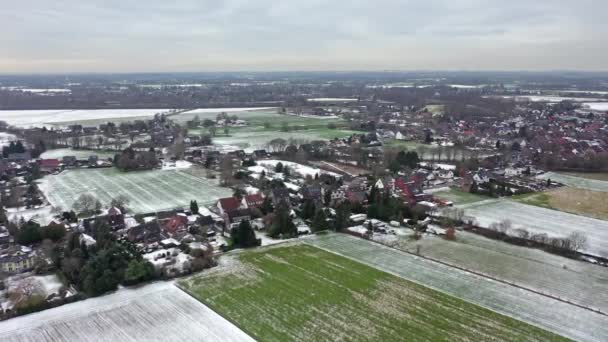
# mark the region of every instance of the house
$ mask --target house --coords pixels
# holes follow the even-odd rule
[[[91,155],[90,157],[89,155],[88,161],[89,167],[93,167],[97,166],[98,160],[98,156],[96,155]]]
[[[131,228],[128,232],[127,235],[128,240],[133,243],[141,243],[139,242],[148,243],[153,243],[158,242],[162,239],[160,226],[157,220],[153,220]]]
[[[266,158],[270,156],[270,155],[266,150],[262,149],[261,150],[257,150],[253,151],[253,157],[257,159],[264,158]]]
[[[124,229],[125,227],[125,222],[124,215],[119,208],[113,207],[108,210],[107,216],[107,220],[108,224],[112,227],[112,229],[116,231],[117,230]]]
[[[19,273],[31,270],[34,266],[34,255],[30,252],[17,251],[17,252],[11,254],[7,254],[0,256],[0,271],[8,273]]]
[[[218,200],[217,204],[217,208],[218,208],[221,215],[225,215],[228,212],[240,209],[244,209],[248,208],[246,202],[242,202],[237,199],[239,198],[233,197],[230,197],[226,198],[222,198]]]
[[[68,168],[76,166],[77,162],[77,158],[74,156],[64,156],[62,159],[62,163],[64,167]]]
[[[38,161],[38,165],[39,165],[41,171],[44,172],[50,173],[60,169],[60,163],[59,159],[42,159]]]
[[[162,227],[164,232],[169,236],[174,236],[181,232],[187,231],[188,227],[188,217],[184,214],[176,214],[164,222]]]
[[[276,208],[281,205],[285,205],[290,208],[291,206],[289,191],[287,188],[276,188],[271,191],[271,197],[274,207]]]
[[[300,192],[302,196],[303,200],[307,201],[309,200],[313,202],[314,203],[316,207],[321,207],[323,203],[323,190],[321,186],[317,184],[313,185],[311,185],[303,187]]]
[[[244,196],[242,200],[242,205],[250,209],[259,208],[263,205],[264,201],[264,197],[260,194],[259,193],[257,194],[253,194]]]
[[[473,181],[477,183],[478,184],[483,184],[489,182],[491,178],[491,176],[489,172],[485,170],[482,169],[478,171],[473,175]]]
[[[28,151],[21,153],[11,153],[9,154],[7,159],[11,161],[21,162],[26,161],[28,161],[32,159],[31,157],[31,153]]]

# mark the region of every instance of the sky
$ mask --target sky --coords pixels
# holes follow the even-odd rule
[[[10,1],[6,0],[0,11],[0,73],[130,72],[279,71],[384,70],[608,70],[608,22],[605,18],[608,11],[608,0],[350,0],[346,1],[304,0],[32,0]]]

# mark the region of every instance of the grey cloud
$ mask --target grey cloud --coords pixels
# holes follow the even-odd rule
[[[341,1],[301,0],[228,0],[224,1],[194,0],[161,1],[109,0],[25,0],[4,4],[0,14],[0,72],[137,71],[275,70],[372,69],[462,69],[472,68],[493,69],[608,69],[604,46],[608,39],[608,25],[602,17],[608,9],[608,2],[588,0],[569,1],[539,0],[443,0],[421,1],[407,0]]]

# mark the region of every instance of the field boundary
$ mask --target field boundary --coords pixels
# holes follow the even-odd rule
[[[589,307],[573,302],[568,299],[562,298],[530,288],[502,279],[476,271],[475,271],[430,257],[421,255],[400,249],[384,244],[378,241],[356,237],[379,245],[396,251],[401,252],[432,262],[444,265],[448,267],[453,268],[484,278],[520,289],[533,293],[574,306],[604,316],[608,317],[608,313],[602,312],[601,310]],[[331,250],[319,247],[320,248],[348,258],[348,257]],[[402,276],[396,275],[397,276],[402,278]],[[422,284],[424,286],[428,286],[423,284]],[[344,234],[347,235],[351,234]]]

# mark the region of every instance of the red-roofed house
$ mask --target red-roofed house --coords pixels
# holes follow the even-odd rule
[[[218,208],[220,212],[220,214],[224,215],[227,212],[236,210],[241,209],[245,209],[247,208],[246,204],[244,204],[235,197],[231,197],[227,198],[222,198],[218,200],[217,205]]]
[[[38,163],[42,172],[52,172],[60,169],[60,163],[59,159],[40,159]]]
[[[178,214],[173,216],[163,224],[163,228],[165,232],[166,232],[171,236],[175,234],[179,231],[187,229],[188,225],[188,220],[187,216]]]
[[[254,208],[258,208],[262,206],[264,201],[264,197],[260,194],[253,194],[251,195],[244,196],[244,197],[241,204],[250,209]]]

